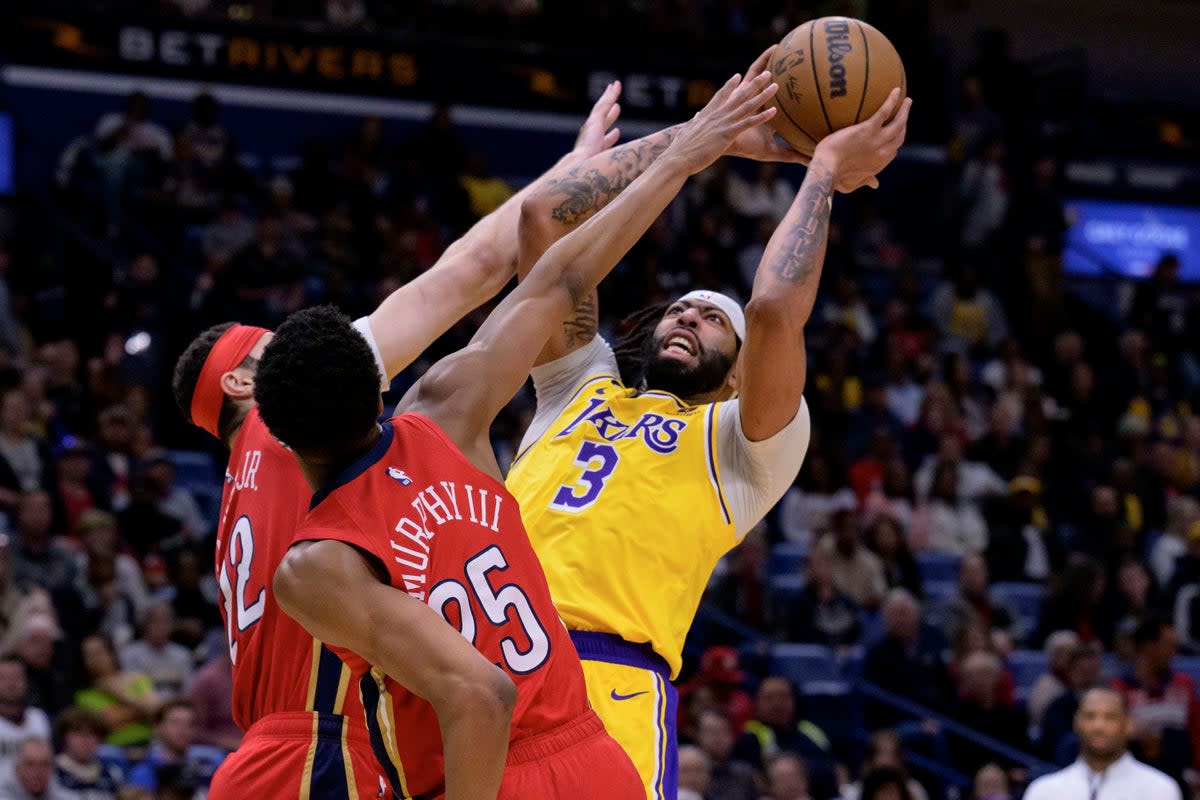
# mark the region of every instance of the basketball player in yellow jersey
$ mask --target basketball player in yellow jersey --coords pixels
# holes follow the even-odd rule
[[[682,644],[714,565],[769,511],[798,473],[809,439],[810,420],[803,396],[806,363],[803,330],[814,303],[822,265],[833,192],[878,184],[874,176],[891,161],[904,138],[910,100],[901,105],[897,90],[872,119],[829,136],[818,146],[796,199],[766,249],[746,312],[731,298],[707,290],[688,293],[642,324],[616,353],[598,335],[595,296],[582,303],[561,334],[549,342],[532,373],[539,405],[508,479],[549,582],[554,600],[583,660],[590,701],[641,772],[648,798],[676,798],[676,693],[670,681],[680,671]],[[594,212],[643,171],[675,134],[669,129],[586,162],[549,190],[529,196],[523,207],[522,271],[553,241]]]

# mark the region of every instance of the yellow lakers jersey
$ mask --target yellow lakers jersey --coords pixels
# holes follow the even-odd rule
[[[633,643],[649,642],[676,675],[680,668],[683,643],[709,579],[720,557],[737,543],[734,520],[722,491],[716,444],[719,404],[688,406],[669,393],[628,390],[613,376],[597,376],[583,384],[548,431],[516,458],[506,485],[520,502],[524,523],[545,571],[554,600],[568,629],[613,633]]]

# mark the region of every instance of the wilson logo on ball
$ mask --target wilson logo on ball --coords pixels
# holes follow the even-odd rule
[[[843,97],[847,94],[846,82],[846,67],[842,62],[844,57],[854,50],[850,42],[850,29],[849,22],[843,19],[833,19],[825,22],[826,44],[830,65],[829,69],[830,85],[829,97]]]

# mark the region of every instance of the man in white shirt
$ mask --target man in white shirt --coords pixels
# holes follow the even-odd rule
[[[16,761],[22,743],[31,736],[49,740],[51,734],[51,724],[45,711],[27,706],[28,683],[25,665],[13,655],[0,659],[0,773],[11,770]]]
[[[1182,800],[1179,786],[1165,774],[1137,761],[1127,750],[1133,724],[1125,698],[1113,689],[1091,689],[1083,696],[1075,721],[1075,729],[1080,741],[1081,755],[1075,763],[1063,770],[1040,778],[1032,783],[1025,794],[1025,800]]]

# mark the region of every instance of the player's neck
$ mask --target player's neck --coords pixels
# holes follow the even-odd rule
[[[369,451],[379,439],[383,432],[377,423],[363,439],[328,459],[316,458],[309,455],[302,456],[298,459],[302,470],[311,488],[316,492],[329,484],[348,467]]]
[[[1090,770],[1094,773],[1100,774],[1104,772],[1121,758],[1125,755],[1124,751],[1115,755],[1105,754],[1086,753],[1081,754],[1081,758]]]

